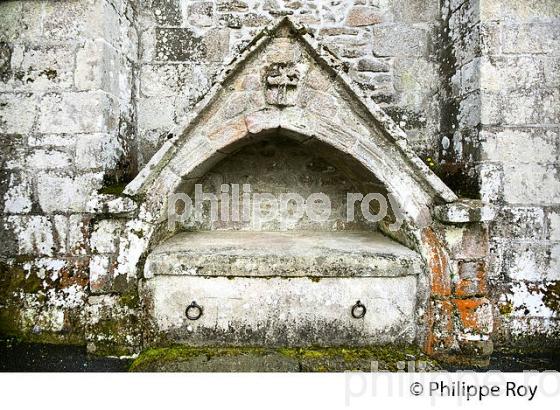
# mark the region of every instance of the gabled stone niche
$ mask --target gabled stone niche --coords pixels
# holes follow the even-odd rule
[[[423,272],[423,263],[419,254],[380,233],[377,224],[364,219],[359,204],[354,207],[355,220],[347,221],[346,193],[387,193],[382,183],[355,159],[315,139],[279,130],[274,130],[245,138],[240,146],[199,178],[188,179],[177,189],[194,197],[193,184],[200,183],[200,191],[221,198],[223,187],[250,185],[252,194],[266,193],[278,198],[285,193],[295,193],[306,199],[317,192],[329,196],[331,213],[328,219],[316,221],[304,214],[302,218],[291,218],[296,211],[293,201],[273,219],[257,223],[253,214],[235,221],[211,220],[210,201],[206,201],[202,220],[187,220],[170,233],[169,226],[161,226],[161,237],[167,237],[150,252],[145,265],[143,294],[153,307],[146,312],[157,335],[150,343],[161,344],[161,340],[199,345],[304,346],[364,345],[394,343],[412,343],[416,335],[416,307],[425,301],[418,299],[417,276]],[[185,309],[193,300],[205,310],[197,321],[185,318]],[[368,310],[363,318],[353,318],[351,309],[359,300]],[[214,207],[218,210],[226,209],[231,216],[231,195],[225,195],[226,208],[219,200]]]
[[[301,28],[285,18],[261,32],[225,70],[204,99],[195,108],[186,124],[170,132],[168,141],[123,192],[137,204],[121,234],[116,262],[106,276],[124,279],[138,289],[139,303],[133,308],[141,343],[130,350],[168,342],[196,345],[362,345],[415,343],[432,355],[485,361],[491,351],[492,316],[485,295],[486,222],[493,216],[475,202],[461,202],[428,168],[409,147],[405,133],[374,103],[362,99],[345,75],[345,67]],[[333,196],[351,190],[390,194],[403,213],[403,223],[397,231],[388,229],[395,215],[373,225],[360,221],[345,225],[342,213],[317,227],[304,220],[284,232],[272,225],[255,229],[248,225],[207,224],[167,227],[168,196],[175,192],[188,192],[196,182],[216,189],[216,174],[222,183],[249,180],[262,188],[307,193],[326,187]],[[91,346],[101,345],[109,337],[94,319],[89,330]],[[185,317],[185,309],[192,301],[204,308],[198,321]],[[368,309],[364,317],[356,318],[350,314],[358,300]],[[92,310],[104,303],[101,298],[92,301]]]

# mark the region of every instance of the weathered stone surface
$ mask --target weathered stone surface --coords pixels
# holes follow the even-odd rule
[[[81,170],[112,169],[120,158],[123,153],[122,145],[115,135],[102,133],[103,134],[80,135],[76,142],[76,154],[74,162],[77,168]]]
[[[34,47],[14,46],[11,57],[11,69],[13,73],[13,83],[10,84],[10,89],[15,90],[19,89],[36,91],[59,90],[71,89],[73,83],[74,51],[73,47],[57,47],[51,48],[32,46]]]
[[[358,26],[367,26],[377,24],[385,21],[378,8],[373,7],[361,6],[355,6],[349,10],[348,14],[346,18],[345,23],[349,26],[353,27]]]
[[[401,108],[411,110],[412,113],[421,112],[420,107],[424,105],[423,92],[429,85],[435,81],[436,73],[436,68],[429,62],[416,58],[402,57],[393,59],[393,81],[395,89],[401,92],[403,96],[400,103]]]
[[[560,28],[558,25],[536,22],[534,23],[506,25],[502,30],[502,34],[503,44],[502,49],[504,53],[536,53],[545,53],[558,54],[558,47],[560,40]]]
[[[482,146],[482,154],[483,158],[489,161],[496,161],[512,163],[518,163],[520,162],[531,163],[538,159],[538,162],[555,162],[559,155],[558,149],[556,143],[559,137],[558,132],[553,130],[541,130],[537,131],[525,130],[503,130],[498,132],[484,131],[481,134]],[[527,141],[531,141],[531,144],[526,144]],[[520,145],[525,147],[519,150]]]
[[[12,46],[4,42],[0,42],[0,79],[4,82],[8,82],[12,75],[11,65],[12,51]]]
[[[122,80],[118,74],[123,64],[122,58],[114,47],[101,38],[96,40],[87,42],[76,52],[76,68],[74,77],[75,85],[78,90],[102,90],[116,97],[120,96],[120,89],[123,85]]]
[[[476,261],[478,262],[468,261],[458,261],[458,269],[459,278],[458,282],[455,286],[455,294],[460,297],[472,297],[486,295],[487,291],[486,266],[484,262]]]
[[[102,181],[102,175],[97,173],[92,173],[80,175],[74,177],[70,175],[59,173],[51,172],[38,175],[37,180],[38,191],[37,192],[39,204],[44,213],[50,213],[60,211],[64,211],[83,212],[90,193],[100,187]]]
[[[37,98],[30,94],[0,94],[0,132],[11,134],[15,133],[22,134],[29,133],[34,124],[36,111],[37,111]]]
[[[457,343],[455,337],[456,330],[454,320],[454,304],[449,300],[433,299],[428,306],[428,318],[431,331],[426,341],[426,351],[430,354],[436,354],[440,352],[444,352],[457,347]]]
[[[141,342],[140,335],[136,326],[138,322],[137,312],[128,306],[125,299],[115,295],[95,295],[88,297],[87,301],[85,338],[86,338],[88,352],[95,354],[102,355],[114,354],[120,356],[129,356],[138,350]]]
[[[479,299],[459,299],[454,301],[459,313],[461,328],[464,333],[463,337],[467,340],[484,340],[485,337],[493,331],[491,306],[489,300],[484,298]]]
[[[203,39],[190,29],[184,28],[160,28],[156,30],[156,39],[157,45],[156,56],[159,61],[192,61],[199,62],[203,60],[207,57],[207,46]]]
[[[358,61],[357,68],[358,71],[384,72],[388,72],[390,69],[389,63],[381,59],[375,59],[363,58]]]
[[[89,267],[89,283],[92,294],[108,293],[112,290],[113,268],[112,264],[113,262],[111,257],[103,255],[93,255],[90,260]]]
[[[3,41],[13,41],[19,38],[21,29],[19,23],[21,19],[22,9],[22,2],[17,2],[5,2],[1,5],[0,22],[0,39]]]
[[[553,240],[560,240],[560,210],[552,210],[547,213],[548,225],[548,239]]]
[[[491,231],[493,236],[497,237],[513,239],[544,239],[545,233],[545,217],[543,209],[539,207],[503,207],[498,214],[495,221],[491,225]]]
[[[514,321],[515,324],[511,331],[515,336],[519,336],[526,332],[530,333],[545,333],[548,331],[555,331],[555,327],[545,322],[554,316],[554,311],[548,302],[549,300],[545,295],[550,292],[547,285],[542,283],[520,282],[515,281],[511,284],[508,294],[504,294],[502,300],[502,305],[508,312],[508,316],[505,320],[520,319],[528,319],[535,318],[537,323],[536,329],[529,323],[523,323],[520,321]]]
[[[147,283],[154,309],[152,313],[159,330],[177,341],[207,345],[217,344],[282,346],[287,345],[366,345],[372,339],[382,343],[404,343],[413,341],[415,333],[414,329],[415,293],[415,281],[414,277],[390,278],[323,278],[317,282],[304,278],[271,278],[265,281],[260,279],[239,277],[232,279],[218,277],[210,279],[196,276],[158,276]],[[198,321],[190,321],[185,318],[185,309],[193,299],[203,307],[205,313]],[[354,319],[349,312],[358,299],[369,309],[363,319]],[[270,317],[279,318],[271,323]]]
[[[445,239],[450,249],[451,257],[464,259],[483,258],[487,255],[488,249],[488,233],[481,224],[470,224],[463,227],[451,228],[453,227],[447,227],[445,231]]]
[[[161,64],[156,65],[143,65],[140,74],[141,90],[142,94],[149,97],[166,96],[173,96],[180,95],[189,90],[191,86],[191,82],[195,80],[193,77],[193,67],[188,64]]]
[[[90,226],[91,220],[91,216],[82,214],[73,214],[68,217],[67,250],[69,255],[83,256],[88,255],[91,251],[89,244],[91,232]]]
[[[341,232],[323,233],[303,232],[299,233],[271,232],[218,232],[185,233],[177,235],[152,252],[145,266],[144,277],[152,277],[156,275],[237,276],[248,276],[267,277],[274,276],[297,277],[335,277],[390,276],[417,275],[420,265],[419,256],[409,249],[378,234],[373,233]],[[267,244],[266,250],[261,249],[263,242]]]
[[[521,21],[529,21],[549,18],[551,16],[560,14],[559,4],[553,0],[540,0],[530,3],[520,0],[498,0],[500,1],[484,2],[480,2],[480,12],[481,18],[489,20],[511,19]]]
[[[127,214],[136,210],[137,206],[131,198],[125,197],[115,197],[114,195],[104,194],[96,194],[89,199],[86,205],[86,212],[110,214]]]
[[[112,97],[104,92],[97,92],[72,93],[54,94],[46,94],[41,100],[41,111],[39,119],[39,131],[46,133],[86,133],[105,132],[113,130],[117,125],[117,117],[116,104]]]
[[[499,253],[499,257],[497,261],[493,261],[496,272],[493,276],[500,275],[510,280],[524,280],[537,282],[545,280],[554,281],[560,277],[558,269],[558,247],[542,242],[536,241],[528,243],[524,241],[496,240],[494,245]]]
[[[200,1],[192,4],[188,5],[187,13],[188,17],[188,22],[195,26],[208,27],[213,24],[214,6],[213,2],[207,1]]]
[[[395,20],[407,22],[429,22],[433,21],[439,17],[438,3],[427,0],[392,0],[392,12],[393,10]]]
[[[23,255],[52,256],[56,249],[52,223],[46,216],[11,216],[7,218],[7,225],[16,235],[18,246],[18,254]]]
[[[435,217],[444,222],[457,223],[480,222],[487,222],[493,220],[496,215],[496,211],[492,207],[485,205],[481,202],[476,200],[464,200],[450,204],[442,205],[435,207],[434,211]]]
[[[72,160],[70,156],[65,152],[52,149],[44,150],[46,149],[37,149],[33,150],[30,156],[27,160],[28,166],[35,169],[47,169],[66,168],[72,164]]]
[[[512,164],[504,165],[504,198],[506,202],[513,204],[524,204],[528,203],[555,204],[560,200],[560,185],[555,177],[558,171],[555,165],[545,165],[529,163],[530,164]]]
[[[138,126],[142,129],[158,129],[169,130],[175,126],[173,105],[174,97],[151,97],[151,98],[138,99]]]
[[[154,0],[152,3],[153,13],[154,13],[157,24],[164,26],[180,26],[182,21],[182,9],[180,0]]]
[[[4,203],[3,212],[7,214],[23,214],[28,213],[32,210],[33,204],[33,200],[32,177],[28,174],[12,172],[7,178],[7,182],[5,183],[6,189],[3,193],[3,199]]]
[[[429,261],[427,266],[430,270],[430,287],[433,295],[446,297],[451,294],[450,262],[444,246],[441,240],[435,232],[431,229],[425,229],[422,235],[422,241],[426,244]]]
[[[415,28],[391,24],[378,25],[373,27],[372,38],[374,54],[379,57],[392,56],[423,56],[427,51],[427,35],[425,31],[419,28]]]
[[[230,33],[228,29],[224,28],[210,30],[204,40],[206,45],[206,54],[208,61],[214,62],[218,62],[222,63],[228,55],[230,43],[229,44]]]
[[[224,12],[243,12],[248,10],[248,5],[246,2],[239,0],[217,0],[217,10]]]
[[[411,201],[404,193],[418,194],[424,178],[409,178],[403,169],[424,169],[419,157],[388,167],[402,152],[415,152],[461,195],[482,199],[481,210],[496,209],[496,219],[458,204],[410,210],[422,224],[439,227],[446,235],[412,240],[401,232],[392,234],[406,243],[423,246],[431,278],[419,276],[419,299],[433,295],[441,298],[416,325],[418,340],[425,340],[431,351],[459,350],[464,354],[488,355],[489,341],[462,326],[471,316],[480,318],[479,309],[462,306],[484,295],[496,316],[496,341],[510,344],[522,337],[558,340],[557,291],[552,283],[560,279],[558,204],[559,46],[558,1],[453,1],[441,4],[428,0],[359,2],[345,0],[327,4],[299,1],[254,3],[242,1],[193,2],[155,0],[148,2],[110,0],[35,2],[13,0],[0,2],[0,182],[2,256],[26,258],[25,276],[36,271],[46,278],[39,293],[24,293],[12,301],[21,330],[42,336],[51,331],[56,340],[83,340],[84,313],[88,290],[113,294],[88,301],[105,313],[88,324],[87,337],[92,351],[104,352],[115,343],[125,345],[124,354],[139,346],[135,314],[131,295],[121,300],[117,293],[136,288],[137,263],[142,260],[157,212],[165,203],[165,195],[184,174],[198,178],[238,146],[224,146],[244,139],[245,130],[254,133],[276,126],[322,138],[370,166],[405,203],[426,202],[417,196]],[[275,53],[244,58],[266,35],[249,43],[264,26],[280,15],[293,15],[293,20],[306,24],[307,40],[329,48],[301,48],[326,58],[321,67],[336,67],[328,76],[310,70],[297,85],[298,100],[275,98],[275,102],[298,102],[278,112],[266,112],[262,61],[306,64],[306,55],[289,40],[289,30],[281,31],[271,46]],[[187,124],[199,108],[194,107],[216,83],[206,99],[225,97],[222,110],[204,115],[205,131],[181,153],[174,172],[168,171],[139,208],[130,198],[95,194],[100,185],[129,180],[151,158],[169,158],[169,152],[155,153],[165,140],[172,149],[181,145],[180,133],[174,126]],[[128,218],[119,240],[103,246],[100,236],[111,237],[119,230],[91,233],[101,214],[106,218]],[[373,99],[409,134],[396,131],[376,105],[372,109],[385,130],[371,133],[363,110]],[[253,68],[233,84],[222,82],[231,56]],[[363,98],[360,104],[349,103],[348,86]],[[333,86],[337,70],[349,85]],[[246,173],[254,183],[262,167]],[[492,279],[491,287],[484,289],[483,271]],[[399,148],[383,151],[390,141],[397,141]],[[334,181],[334,173],[311,181]],[[149,180],[153,161],[141,174]],[[490,256],[478,251],[488,245]],[[294,172],[291,180],[306,177]],[[483,229],[489,221],[489,239]],[[452,297],[468,302],[450,303]],[[293,183],[290,189],[309,185]],[[230,90],[240,94],[228,99]]]
[[[101,254],[114,254],[118,249],[118,241],[122,228],[122,222],[118,220],[101,220],[96,226],[91,235],[90,244],[92,251]]]

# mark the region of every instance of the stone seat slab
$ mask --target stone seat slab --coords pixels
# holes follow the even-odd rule
[[[309,231],[285,232],[211,231],[204,232],[187,232],[179,233],[155,248],[148,257],[145,267],[145,277],[149,278],[160,275],[271,277],[281,276],[288,277],[390,277],[416,275],[421,271],[421,258],[417,253],[377,232],[319,232]]]

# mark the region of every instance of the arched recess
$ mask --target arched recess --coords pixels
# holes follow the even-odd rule
[[[140,205],[136,215],[127,225],[120,240],[117,273],[132,279],[141,275],[143,259],[156,244],[167,236],[161,228],[165,222],[169,195],[178,191],[187,181],[194,181],[228,155],[266,133],[281,131],[303,142],[316,141],[357,162],[381,184],[385,192],[392,195],[403,215],[405,228],[399,231],[397,237],[425,257],[427,266],[433,271],[433,265],[440,271],[448,268],[441,266],[443,248],[430,233],[432,222],[431,211],[434,205],[455,201],[457,197],[416,155],[408,144],[405,133],[376,105],[359,97],[359,92],[346,77],[345,67],[326,50],[317,46],[303,28],[284,18],[258,35],[242,54],[225,69],[205,98],[196,106],[186,123],[171,132],[167,141],[138,175],[126,188],[124,193],[136,199]]]

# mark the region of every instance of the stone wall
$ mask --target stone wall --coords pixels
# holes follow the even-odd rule
[[[439,55],[440,91],[440,103],[441,111],[440,124],[441,138],[439,142],[440,154],[434,166],[448,185],[459,195],[471,198],[479,198],[476,169],[480,109],[479,74],[478,58],[491,30],[479,22],[478,1],[447,0],[442,2],[442,20]]]
[[[44,338],[83,340],[84,315],[90,271],[90,225],[95,216],[87,206],[88,198],[105,184],[116,182],[131,165],[130,145],[135,133],[134,75],[137,56],[133,9],[127,1],[92,0],[88,1],[10,1],[0,4],[0,143],[2,168],[0,190],[2,198],[0,227],[2,266],[2,323],[8,328]]]
[[[495,303],[496,316],[502,320],[497,327],[496,341],[507,344],[527,342],[532,346],[549,346],[558,342],[559,323],[558,308],[560,276],[559,210],[560,198],[559,150],[560,142],[560,2],[552,0],[526,1],[486,1],[481,1],[479,16],[480,23],[488,32],[476,63],[479,67],[480,123],[479,167],[480,171],[480,193],[483,200],[498,207],[498,218],[490,225],[490,240],[491,262],[488,274]]]
[[[423,156],[433,156],[438,150],[434,148],[439,129],[439,104],[435,97],[439,88],[436,53],[438,14],[438,2],[433,0],[363,0],[325,1],[311,0],[301,1],[269,0],[263,1],[245,0],[227,1],[146,0],[138,2],[140,63],[138,110],[138,139],[140,163],[145,163],[161,144],[170,129],[183,122],[186,114],[211,86],[213,79],[222,67],[264,27],[280,16],[288,15],[305,25],[321,43],[327,46],[349,66],[351,77],[360,87],[365,98],[371,98],[382,106],[408,134],[411,142]]]
[[[491,297],[495,320],[494,339],[497,345],[528,344],[542,348],[558,338],[558,304],[560,271],[558,239],[558,205],[560,198],[559,161],[560,79],[558,46],[560,39],[560,3],[553,0],[525,1],[452,0],[443,2],[442,17],[447,26],[444,37],[445,48],[441,60],[442,75],[450,81],[441,85],[444,90],[442,120],[441,161],[445,161],[442,176],[457,193],[480,198],[484,203],[493,205],[497,216],[490,226],[489,239],[480,237],[479,241],[488,241],[489,263],[476,269],[487,271],[488,286],[481,295]],[[450,176],[458,177],[459,185],[455,187]]]
[[[560,275],[560,178],[558,174],[560,114],[560,3],[555,0],[354,0],[332,1],[306,0],[228,1],[146,0],[73,0],[65,1],[4,1],[0,3],[0,322],[1,330],[43,340],[85,343],[98,329],[135,329],[133,281],[106,282],[100,276],[114,265],[119,236],[132,205],[125,199],[112,196],[152,157],[174,127],[183,124],[192,107],[210,88],[218,73],[266,24],[285,14],[307,26],[311,34],[347,64],[349,77],[359,86],[362,96],[379,104],[406,132],[415,151],[458,193],[494,206],[497,217],[490,225],[489,239],[482,234],[487,223],[462,224],[446,238],[447,246],[458,251],[450,257],[466,278],[454,278],[454,289],[480,299],[480,306],[493,308],[495,342],[517,345],[536,335],[558,344],[558,306]],[[122,331],[121,343],[138,347],[138,333]],[[464,254],[470,243],[488,250],[490,256]],[[468,305],[454,316],[466,317],[478,307]],[[122,318],[117,326],[106,318]]]

